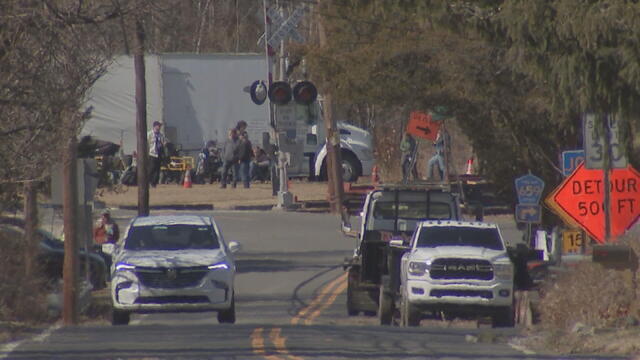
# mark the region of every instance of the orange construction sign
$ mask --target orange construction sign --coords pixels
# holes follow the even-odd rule
[[[433,121],[432,115],[417,111],[415,111],[410,114],[410,118],[407,127],[406,131],[411,134],[417,137],[429,140],[434,141],[436,140],[437,134],[441,124],[441,122]]]
[[[581,163],[572,174],[563,181],[553,193],[553,201],[558,206],[553,208],[571,218],[597,241],[604,244],[609,240],[605,238],[604,192],[603,169],[588,169]],[[640,218],[640,173],[630,166],[625,169],[613,169],[610,173],[610,213],[611,237],[614,239],[623,234]]]

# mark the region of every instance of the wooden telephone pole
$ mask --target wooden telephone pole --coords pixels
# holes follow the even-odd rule
[[[340,136],[336,121],[333,115],[333,103],[331,94],[327,93],[324,96],[324,104],[323,108],[324,116],[324,124],[327,136],[326,142],[327,154],[326,160],[329,192],[328,190],[331,212],[340,214],[342,210],[344,194],[342,172],[342,163],[340,145]],[[320,47],[325,47],[327,44],[327,37],[323,19],[319,14],[319,19],[318,23],[319,29],[319,33]]]
[[[145,33],[142,22],[138,19],[136,22],[136,34],[137,44],[134,56],[135,80],[136,116],[137,156],[137,173],[138,195],[138,216],[149,216],[149,195],[148,164],[147,123],[146,100],[146,88],[144,50]]]
[[[64,245],[63,286],[63,321],[64,325],[75,325],[78,321],[78,268],[77,222],[78,193],[77,160],[77,141],[74,124],[75,120],[73,115],[69,115],[70,126],[67,126],[69,138],[63,156],[63,199]]]

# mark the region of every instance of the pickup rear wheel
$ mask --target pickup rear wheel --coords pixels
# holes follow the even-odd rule
[[[130,313],[126,311],[124,311],[113,309],[112,312],[112,325],[128,325],[130,320]]]
[[[348,283],[347,292],[347,312],[349,316],[356,316],[359,314],[359,310],[355,308],[353,291],[353,285],[349,279]]]
[[[381,287],[380,289],[379,300],[378,316],[380,325],[391,325],[393,317],[393,300],[392,296]]]
[[[500,308],[493,314],[492,319],[492,327],[514,327],[514,311],[513,307],[509,306],[509,307]]]

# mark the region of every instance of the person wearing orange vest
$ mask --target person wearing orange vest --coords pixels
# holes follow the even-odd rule
[[[101,245],[106,243],[110,243],[114,244],[117,243],[120,234],[118,225],[114,222],[112,218],[109,210],[106,209],[102,211],[101,216],[96,225],[93,232],[94,237],[94,241],[97,245]]]

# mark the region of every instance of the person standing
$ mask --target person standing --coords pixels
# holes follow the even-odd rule
[[[108,270],[111,267],[112,259],[110,255],[103,253],[102,248],[102,244],[115,244],[118,242],[120,233],[118,225],[111,217],[110,210],[106,209],[101,212],[101,217],[97,222],[93,230],[93,233],[96,252],[102,257]]]
[[[249,171],[251,161],[254,156],[252,144],[248,138],[247,131],[240,133],[238,148],[238,155],[240,167],[240,174],[245,188],[250,188],[250,180],[251,180]]]
[[[408,132],[404,134],[400,144],[401,156],[402,175],[402,179],[403,183],[407,182],[409,178],[409,174],[411,173],[415,181],[418,179],[417,168],[417,162],[414,158],[416,155],[416,147],[417,145],[415,140],[411,134]]]
[[[435,148],[435,153],[429,161],[427,165],[428,169],[428,179],[431,180],[433,179],[434,175],[433,176],[434,167],[438,166],[438,173],[440,177],[440,180],[444,180],[444,176],[445,162],[444,163],[445,140],[446,134],[442,128],[438,131],[436,139],[433,145]]]
[[[235,128],[237,131],[239,135],[245,132],[248,126],[247,122],[243,120],[239,120],[241,121],[238,121]]]
[[[239,162],[238,149],[239,144],[237,130],[233,129],[228,132],[228,138],[224,146],[222,158],[223,158],[223,165],[221,177],[221,188],[226,188],[229,176],[229,172],[231,171],[232,179],[232,187],[235,188],[237,183],[236,166]]]
[[[152,130],[148,134],[149,157],[150,161],[149,172],[149,180],[152,187],[156,187],[159,181],[162,159],[164,155],[166,143],[167,143],[165,136],[160,132],[162,124],[158,121],[154,121]]]

